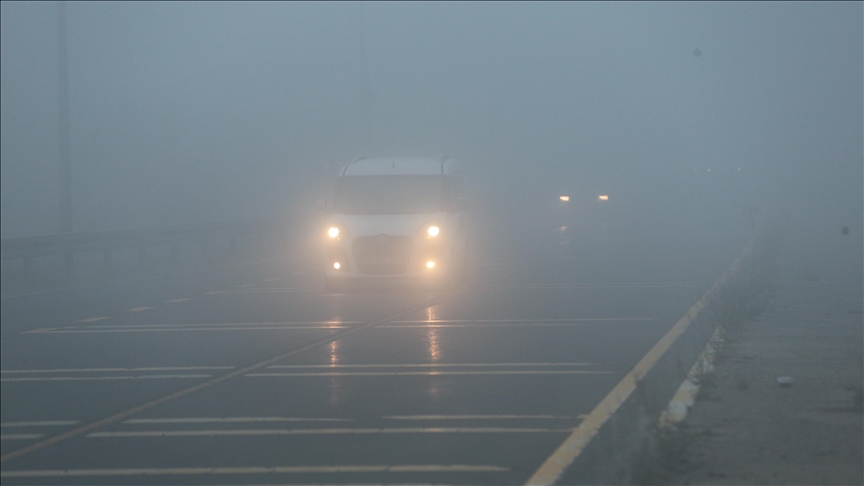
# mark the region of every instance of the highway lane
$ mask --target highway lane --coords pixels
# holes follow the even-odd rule
[[[0,405],[3,484],[178,484],[363,483],[522,484],[582,420],[708,288],[741,249],[727,240],[661,239],[657,241],[588,237],[562,245],[559,240],[535,242],[510,238],[509,248],[490,240],[477,242],[473,283],[450,293],[433,288],[403,286],[325,295],[312,256],[225,274],[216,281],[155,284],[130,290],[115,289],[111,297],[88,296],[86,304],[72,300],[56,308],[50,323],[30,318],[40,312],[20,303],[12,311],[4,300],[4,331]],[[75,432],[51,445],[44,442],[65,432]],[[37,448],[15,457],[7,456],[30,446]]]

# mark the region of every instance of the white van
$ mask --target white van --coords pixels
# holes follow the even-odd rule
[[[447,156],[435,157],[387,158],[358,158],[341,169],[328,205],[328,218],[324,233],[326,261],[326,286],[328,291],[337,291],[344,283],[364,280],[441,280],[461,274],[467,262],[468,237],[465,216],[465,201],[460,163]]]

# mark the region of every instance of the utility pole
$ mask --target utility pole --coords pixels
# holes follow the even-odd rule
[[[58,75],[59,95],[58,99],[59,109],[59,210],[60,217],[59,228],[61,233],[71,233],[73,229],[72,194],[71,187],[71,146],[69,121],[70,117],[68,79],[67,34],[66,19],[66,2],[57,0],[58,26]]]

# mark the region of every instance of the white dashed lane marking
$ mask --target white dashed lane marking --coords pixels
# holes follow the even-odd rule
[[[116,469],[76,469],[54,470],[5,470],[0,473],[0,477],[7,478],[54,477],[89,477],[112,476],[146,476],[169,475],[200,475],[204,474],[221,475],[240,474],[244,475],[257,474],[310,474],[319,473],[323,474],[344,473],[354,474],[361,473],[418,472],[429,473],[435,472],[458,473],[507,472],[510,468],[487,465],[347,465],[337,466],[292,466],[270,467],[211,467],[160,468]]]

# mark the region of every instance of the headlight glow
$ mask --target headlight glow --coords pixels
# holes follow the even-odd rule
[[[434,237],[438,235],[440,231],[439,227],[432,225],[427,230],[428,235],[432,237]]]
[[[333,268],[337,270],[339,270],[341,266],[342,265],[338,262],[336,262],[333,264]]]
[[[338,228],[334,226],[328,229],[328,234],[330,238],[336,238],[339,236],[340,232],[339,228]]]
[[[433,261],[429,261],[426,263],[426,267],[430,269],[434,267],[435,266],[435,262]]]

